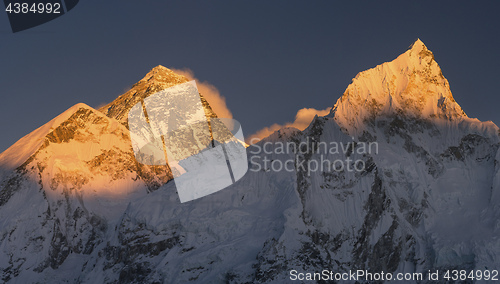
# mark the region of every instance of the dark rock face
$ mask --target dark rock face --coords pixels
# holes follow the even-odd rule
[[[14,195],[15,192],[21,188],[23,180],[22,176],[23,175],[19,173],[15,173],[15,174],[6,180],[1,185],[2,189],[0,192],[0,206],[1,206],[8,202],[10,198]]]
[[[468,253],[456,258],[453,265],[444,265],[436,261],[442,251],[432,238],[439,238],[434,232],[420,229],[427,224],[433,222],[435,206],[440,204],[432,199],[441,189],[423,185],[420,180],[413,179],[415,167],[396,169],[386,166],[380,153],[364,156],[365,170],[354,174],[355,178],[351,182],[348,173],[324,170],[308,175],[308,171],[297,169],[297,192],[300,199],[302,225],[293,241],[274,238],[267,241],[258,256],[258,263],[254,280],[260,283],[285,283],[290,270],[317,272],[327,268],[334,271],[363,270],[374,273],[381,271],[395,273],[401,270],[403,263],[426,275],[428,269],[445,269],[451,267],[467,269],[478,265]],[[402,160],[410,158],[420,164],[418,171],[424,170],[426,179],[438,181],[446,178],[457,161],[467,168],[484,167],[489,171],[496,167],[495,156],[499,147],[498,143],[482,135],[466,132],[455,138],[456,144],[443,151],[434,149],[432,145],[439,145],[449,129],[424,120],[420,121],[402,117],[380,118],[364,132],[359,141],[378,141],[382,150],[388,147],[404,153]],[[339,210],[326,207],[320,200],[329,198],[325,191],[338,193],[330,196],[348,204],[354,195],[365,192],[364,197],[357,201],[362,213],[357,217],[340,216],[345,219],[331,223],[325,222],[326,211],[341,212],[349,209],[344,205],[334,203],[347,209]],[[341,129],[334,122],[322,119],[320,124],[316,119],[296,143],[304,142],[308,136],[312,141],[328,141],[332,129]],[[490,184],[482,188],[484,194],[489,195],[488,187],[494,187],[491,174],[486,174],[485,182]],[[298,156],[307,160],[315,159],[314,147],[310,145],[310,152]],[[425,136],[431,140],[416,139],[418,136]],[[347,151],[347,156],[356,151]],[[368,281],[360,283],[373,283]]]

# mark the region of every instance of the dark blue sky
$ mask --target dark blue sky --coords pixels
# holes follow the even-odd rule
[[[500,123],[498,80],[500,76],[499,53],[500,4],[496,2],[418,1],[141,1],[87,1],[83,0],[69,13],[47,24],[16,34],[11,33],[6,14],[0,10],[0,73],[1,93],[0,116],[0,151],[76,103],[83,102],[95,107],[112,100],[125,91],[156,65],[191,69],[199,79],[208,81],[219,88],[235,118],[241,122],[245,133],[250,134],[265,126],[292,121],[297,110],[306,107],[323,109],[334,104],[357,73],[394,58],[405,51],[412,42],[420,38],[434,54],[451,86],[454,97],[469,116]]]

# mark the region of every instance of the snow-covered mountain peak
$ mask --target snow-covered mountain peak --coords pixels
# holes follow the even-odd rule
[[[80,110],[91,111],[95,112],[97,115],[104,116],[98,112],[98,111],[83,103],[78,103],[65,111],[53,119],[22,138],[2,153],[0,155],[0,169],[7,171],[13,170],[21,165],[42,146],[45,141],[46,141],[47,135],[66,121],[73,115]]]
[[[145,98],[153,94],[176,85],[188,82],[190,80],[182,75],[180,75],[169,69],[163,66],[159,65],[151,70],[128,91],[110,103],[100,108],[99,110],[109,117],[116,119],[127,126],[128,113],[131,108]],[[205,108],[206,113],[208,117],[216,117],[216,116],[203,96],[200,96],[202,103]]]
[[[143,78],[133,85],[131,89],[110,103],[99,109],[102,112],[108,116],[118,120],[123,124],[127,125],[128,111],[136,104],[145,98],[157,92],[175,85],[190,81],[184,76],[180,75],[165,67],[164,66],[158,65],[148,72]]]
[[[419,53],[422,51],[428,50],[425,44],[418,38],[410,47],[409,49],[418,54]]]
[[[152,84],[165,85],[165,87],[169,87],[178,84],[187,82],[189,80],[185,76],[178,74],[167,68],[161,65],[158,65],[152,69],[146,74],[144,78],[139,81],[138,84],[142,83],[142,84],[146,83],[151,85]]]
[[[115,204],[120,207],[119,213],[127,203],[120,202],[136,193],[145,194],[147,190],[155,189],[172,178],[167,168],[162,166],[150,167],[137,164],[133,155],[128,129],[115,119],[106,116],[101,112],[85,104],[76,104],[46,124],[24,137],[0,155],[0,168],[4,174],[10,174],[10,178],[22,177],[40,184],[46,188],[62,193],[69,191],[84,195],[91,199],[102,198],[119,201]],[[110,216],[117,212],[108,212],[100,207],[94,209],[100,211],[103,215]],[[155,176],[149,171],[159,170]],[[4,202],[9,198],[4,198]]]
[[[429,119],[442,119],[449,120],[467,117],[459,105],[455,102],[448,83],[435,59],[433,54],[419,38],[407,51],[399,56],[394,61],[384,63],[373,68],[359,73],[348,87],[341,98],[336,103],[331,114],[340,125],[352,134],[361,133],[367,124],[381,118],[395,115],[407,117]]]

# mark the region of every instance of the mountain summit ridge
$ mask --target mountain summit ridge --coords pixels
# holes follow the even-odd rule
[[[108,104],[98,109],[108,116],[118,120],[123,124],[127,126],[128,111],[135,105],[147,97],[155,93],[176,85],[188,82],[190,80],[182,75],[180,75],[169,69],[161,65],[158,65],[150,70],[144,77],[132,86],[130,90],[120,96]]]
[[[168,86],[175,84],[186,83],[189,79],[184,76],[176,73],[170,69],[161,65],[158,65],[150,70],[136,85],[145,82],[161,85]]]
[[[383,63],[365,71],[358,73],[339,100],[335,104],[329,116],[334,117],[340,126],[354,133],[361,133],[367,124],[379,118],[395,115],[424,119],[443,119],[447,120],[467,118],[466,114],[453,98],[448,81],[443,75],[441,69],[435,59],[433,54],[420,39],[417,39],[408,50],[392,61]]]
[[[420,38],[417,38],[417,40],[409,46],[408,50],[410,50],[414,51],[418,53],[424,50],[428,50],[427,46],[426,46]]]
[[[26,135],[20,139],[3,152],[0,155],[0,168],[8,171],[16,168],[22,164],[43,145],[47,136],[55,129],[70,118],[76,112],[81,109],[92,111],[99,115],[104,116],[104,115],[91,107],[83,103],[77,103],[60,114],[53,119]]]

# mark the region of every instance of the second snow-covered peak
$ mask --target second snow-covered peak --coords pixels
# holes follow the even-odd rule
[[[148,72],[143,79],[142,79],[135,85],[147,83],[148,85],[155,84],[165,85],[165,87],[169,87],[178,84],[184,83],[190,81],[185,76],[178,74],[171,70],[161,65],[158,65]]]
[[[62,143],[68,136],[75,137],[78,127],[83,128],[88,127],[86,120],[92,115],[96,121],[103,121],[107,124],[113,124],[115,128],[123,127],[122,132],[126,130],[122,125],[107,118],[102,113],[83,103],[78,103],[65,111],[53,119],[22,138],[2,153],[0,155],[0,171],[10,171],[20,166],[27,161],[29,157],[35,154],[44,144],[57,143]],[[73,122],[78,119],[77,123]]]
[[[100,108],[99,110],[108,116],[118,120],[125,125],[127,121],[128,112],[133,106],[145,98],[159,91],[166,89],[175,85],[181,84],[190,81],[185,76],[178,74],[164,66],[158,65],[148,72],[143,78],[133,85],[131,89],[108,104]]]
[[[436,119],[444,119],[449,120],[462,117],[467,117],[461,108],[455,101],[450,90],[449,83],[443,75],[439,66],[435,60],[433,54],[419,38],[407,51],[392,61],[384,63],[373,68],[359,73],[348,87],[341,98],[336,103],[331,114],[339,124],[353,134],[363,130],[365,124],[380,117],[396,115],[413,118]]]
[[[411,52],[416,52],[417,54],[421,52],[422,51],[426,51],[428,50],[424,43],[419,39],[418,39],[410,46],[409,50],[413,51]]]

